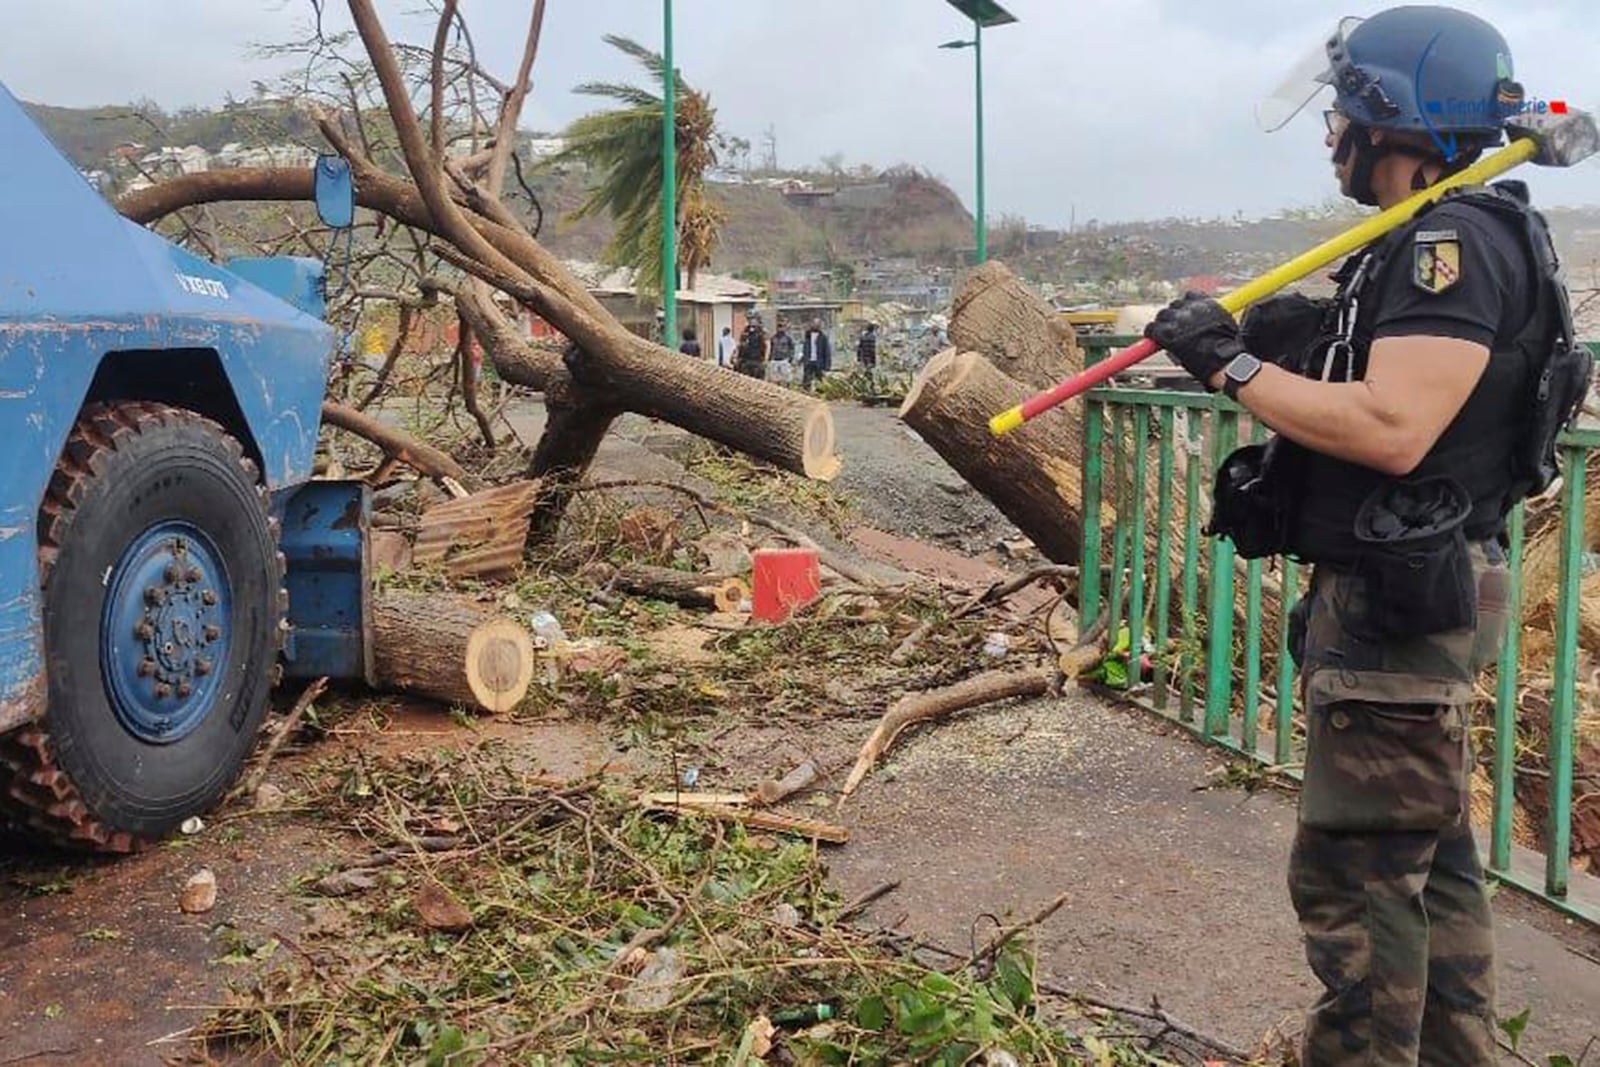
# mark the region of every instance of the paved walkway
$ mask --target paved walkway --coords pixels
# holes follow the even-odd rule
[[[1251,795],[1229,788],[1204,789],[1222,754],[1140,712],[1074,692],[1066,697],[969,717],[924,734],[895,754],[844,809],[854,837],[831,863],[846,896],[898,877],[903,887],[874,906],[869,919],[888,924],[905,915],[904,927],[955,949],[968,947],[972,917],[983,912],[1027,914],[1063,891],[1070,900],[1037,936],[1042,970],[1065,984],[1125,1002],[1147,1002],[1153,994],[1177,1016],[1246,1048],[1274,1025],[1298,1031],[1300,1011],[1315,995],[1283,880],[1294,821],[1294,798],[1271,789]],[[1600,1028],[1600,935],[1556,916],[1507,889],[1496,895],[1502,1016],[1533,1008],[1523,1051],[1577,1053]]]

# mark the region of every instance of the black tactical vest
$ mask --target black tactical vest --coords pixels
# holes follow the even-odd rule
[[[1523,250],[1527,271],[1523,289],[1526,312],[1500,325],[1485,372],[1460,411],[1417,468],[1402,480],[1409,483],[1447,476],[1464,488],[1472,503],[1463,529],[1469,540],[1488,540],[1501,535],[1508,510],[1531,489],[1522,459],[1529,430],[1531,376],[1546,364],[1551,346],[1572,337],[1565,291],[1543,219],[1528,207],[1522,183],[1505,182],[1489,189],[1475,188],[1449,195],[1452,203],[1468,203],[1493,217],[1496,230]],[[1354,530],[1357,511],[1383,484],[1398,480],[1372,469],[1290,445],[1303,453],[1297,464],[1303,488],[1287,529],[1290,554],[1305,560],[1336,565],[1357,563],[1362,548]],[[1299,370],[1311,377],[1341,381],[1362,379],[1373,335],[1381,280],[1389,270],[1410,269],[1404,251],[1430,210],[1426,207],[1413,221],[1348,261],[1334,279],[1341,285],[1335,305],[1343,327],[1333,338],[1324,338],[1307,353]]]

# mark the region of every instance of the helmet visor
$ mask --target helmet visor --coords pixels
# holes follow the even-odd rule
[[[1255,116],[1258,127],[1265,132],[1274,132],[1280,129],[1298,114],[1325,88],[1332,84],[1336,58],[1345,56],[1345,42],[1350,32],[1363,20],[1359,17],[1347,16],[1292,68],[1276,88],[1256,104]]]

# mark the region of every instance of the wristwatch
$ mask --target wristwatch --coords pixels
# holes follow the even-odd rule
[[[1228,398],[1237,400],[1239,390],[1253,379],[1262,370],[1263,362],[1247,351],[1234,357],[1223,369],[1222,390]]]

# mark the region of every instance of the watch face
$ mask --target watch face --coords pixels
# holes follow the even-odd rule
[[[1225,370],[1225,376],[1241,384],[1246,383],[1260,371],[1262,364],[1258,358],[1248,353],[1242,353],[1229,363]]]

